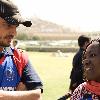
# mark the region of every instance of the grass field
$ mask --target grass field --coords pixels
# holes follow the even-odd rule
[[[55,53],[49,52],[50,53],[45,52],[47,53],[39,52],[28,52],[29,58],[31,61],[36,70],[43,82],[44,86],[43,100],[57,100],[57,98],[58,98],[66,93],[68,90],[69,85],[70,81],[69,77],[72,66],[72,59],[74,54],[72,53],[67,53],[65,57],[55,56]]]

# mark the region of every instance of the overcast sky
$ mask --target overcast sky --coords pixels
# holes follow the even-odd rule
[[[19,6],[19,10],[20,9],[23,16],[26,17],[30,17],[35,16],[44,20],[50,21],[58,24],[63,25],[66,27],[70,27],[76,29],[74,30],[87,31],[100,31],[100,0],[12,0]]]

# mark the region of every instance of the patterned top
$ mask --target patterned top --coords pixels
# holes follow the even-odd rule
[[[86,82],[83,83],[76,88],[72,95],[70,100],[100,100],[100,96],[90,92],[90,91],[87,90],[85,86]]]

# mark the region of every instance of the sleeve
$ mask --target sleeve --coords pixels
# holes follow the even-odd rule
[[[24,68],[23,71],[21,81],[25,84],[27,89],[30,90],[35,89],[39,89],[40,87],[42,93],[43,91],[43,86],[42,82],[40,78],[33,67],[31,63],[28,61],[28,62]]]

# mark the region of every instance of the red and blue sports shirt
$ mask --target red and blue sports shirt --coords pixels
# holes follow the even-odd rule
[[[26,86],[27,90],[37,89],[40,88],[42,90],[43,85],[41,80],[40,78],[33,67],[32,66],[30,62],[27,57],[27,56],[23,51],[18,49],[14,49],[10,47],[6,47],[2,53],[0,53],[0,88],[1,90],[10,91],[16,91],[16,88],[19,83],[19,82],[23,82]]]

